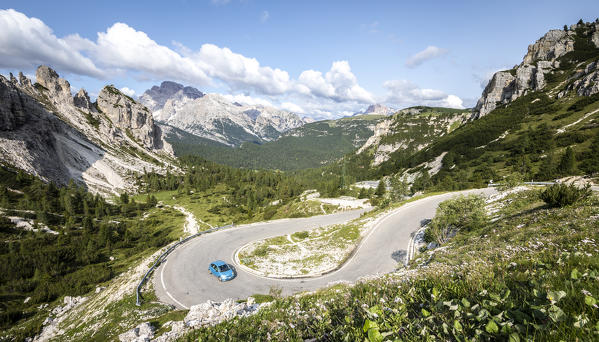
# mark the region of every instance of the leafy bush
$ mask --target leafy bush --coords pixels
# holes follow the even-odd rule
[[[429,228],[425,231],[425,242],[434,242],[441,245],[447,242],[456,232],[461,230],[470,231],[484,225],[487,221],[487,214],[485,208],[485,201],[483,197],[475,195],[462,196],[442,202],[437,210],[436,215],[431,222]]]
[[[502,181],[498,188],[501,192],[502,191],[508,190],[518,186],[523,183],[523,176],[519,173],[515,172],[510,174],[504,178],[503,183]]]
[[[562,207],[576,203],[578,201],[587,197],[592,193],[589,186],[583,187],[585,188],[580,188],[572,184],[568,185],[562,184],[556,184],[549,187],[544,191],[540,194],[540,198],[551,207]]]

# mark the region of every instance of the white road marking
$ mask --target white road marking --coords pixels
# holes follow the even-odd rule
[[[163,266],[162,265],[161,274],[161,281],[163,288],[168,296],[175,302],[185,309],[189,309],[189,307],[188,307],[173,297],[167,289],[164,280],[164,270],[166,267],[168,263],[168,258],[167,260]]]

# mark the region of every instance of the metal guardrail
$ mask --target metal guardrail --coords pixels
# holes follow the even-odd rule
[[[172,246],[167,249],[164,253],[159,256],[151,267],[146,273],[138,285],[136,289],[136,305],[141,307],[141,302],[142,298],[141,293],[141,289],[144,284],[147,280],[148,276],[152,273],[152,271],[158,267],[175,248],[198,236],[209,233],[219,230],[232,227],[235,225],[233,224],[213,228],[203,231],[199,232],[184,239],[179,241]]]
[[[553,182],[536,182],[532,181],[530,182],[522,182],[522,184],[533,185],[552,185],[557,184],[559,183]],[[487,185],[489,186],[487,187],[494,187],[499,186],[502,184],[500,183],[491,183]]]

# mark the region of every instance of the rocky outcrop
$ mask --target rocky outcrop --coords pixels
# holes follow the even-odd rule
[[[192,327],[197,327],[207,325],[213,325],[237,316],[247,316],[256,313],[260,305],[254,303],[253,297],[249,297],[247,302],[237,303],[232,299],[227,299],[221,303],[217,303],[210,301],[200,304],[192,306],[184,320],[187,326]]]
[[[172,148],[163,141],[160,130],[156,128],[150,115],[146,111],[146,119],[137,121],[134,116],[128,127],[125,120],[118,122],[118,126],[104,113],[98,113],[85,90],[81,90],[73,97],[70,92],[70,84],[47,66],[41,66],[36,73],[37,83],[34,85],[20,72],[18,80],[13,76],[10,80],[0,76],[0,161],[57,184],[66,184],[71,180],[87,186],[91,191],[104,194],[113,194],[134,189],[135,183],[134,174],[152,170],[164,173],[172,155]],[[116,108],[121,103],[104,101],[105,108]],[[145,143],[134,135],[143,133],[150,135]],[[144,107],[134,103],[128,103],[130,108],[140,109]],[[128,132],[140,143],[132,142],[127,136]]]
[[[543,90],[546,85],[546,74],[558,68],[560,64],[559,59],[575,49],[575,42],[578,34],[584,34],[583,39],[590,39],[599,49],[599,23],[587,24],[572,25],[569,30],[552,30],[528,47],[528,51],[521,64],[508,71],[502,71],[495,73],[485,88],[481,97],[474,108],[471,119],[477,119],[489,113],[501,104],[506,104],[532,91]],[[596,76],[587,71],[587,77],[571,88],[576,88],[579,95],[594,93],[592,82]],[[579,25],[584,25],[581,33]],[[560,96],[564,95],[563,91]]]
[[[402,109],[392,116],[384,119],[378,123],[374,129],[374,135],[369,138],[364,145],[357,150],[356,154],[368,153],[372,161],[370,166],[377,166],[385,162],[390,159],[392,153],[402,150],[413,152],[418,151],[426,147],[436,138],[448,133],[453,129],[460,126],[467,121],[470,114],[466,111],[454,110],[453,112],[445,113],[437,111],[433,108],[421,106]],[[424,113],[426,115],[418,115]]]
[[[100,92],[97,99],[97,105],[99,110],[108,116],[112,123],[123,130],[148,149],[154,149],[155,147],[157,129],[154,124],[152,116],[149,110],[144,106],[136,102],[131,98],[125,95],[113,86],[106,86]]]
[[[571,91],[575,91],[578,96],[588,96],[593,95],[599,93],[599,62],[595,61],[590,63],[582,70],[575,74],[572,78],[575,80],[569,84],[565,89],[558,94],[558,99],[564,96]]]
[[[42,65],[38,68],[36,72],[36,82],[48,91],[48,96],[52,98],[57,101],[69,104],[73,102],[70,85],[68,81],[62,78],[52,69],[47,66]]]
[[[124,333],[119,335],[119,341],[124,342],[149,342],[154,336],[155,329],[149,322],[145,322],[140,324],[136,327]]]
[[[80,89],[78,93],[74,96],[73,101],[75,106],[81,108],[87,109],[88,110],[92,110],[92,104],[89,97],[88,93],[83,89]]]
[[[574,50],[574,32],[570,31],[567,32],[562,30],[551,30],[536,42],[528,47],[528,51],[523,60],[522,64],[531,64],[537,61],[553,61],[569,52]]]

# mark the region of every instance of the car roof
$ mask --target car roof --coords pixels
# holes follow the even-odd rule
[[[217,260],[212,263],[215,264],[217,266],[227,265],[226,264],[224,261],[220,260]]]

